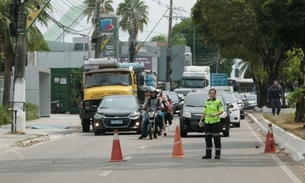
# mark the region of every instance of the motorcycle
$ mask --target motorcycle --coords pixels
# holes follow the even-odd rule
[[[56,101],[51,101],[51,112],[52,114],[56,114],[60,112],[60,107],[61,109],[62,105],[59,100],[54,100]]]
[[[157,109],[149,108],[146,112],[148,115],[149,120],[147,132],[151,140],[152,138],[153,140],[153,136],[156,140],[158,135],[161,135],[158,124],[159,124],[158,121],[159,123],[157,116],[157,111],[158,111]]]

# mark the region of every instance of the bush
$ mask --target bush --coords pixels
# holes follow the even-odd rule
[[[40,117],[38,116],[39,112],[38,106],[35,105],[30,103],[26,103],[26,121],[35,120],[33,119],[37,119]]]
[[[34,120],[39,118],[38,113],[39,111],[38,106],[35,105],[30,103],[26,103],[26,121]],[[12,112],[7,110],[8,109],[4,106],[0,106],[0,117],[1,115],[0,121],[0,125],[4,125],[11,124],[12,120]]]
[[[12,115],[10,111],[8,111],[6,107],[2,106],[0,106],[0,117],[1,115],[0,122],[0,126],[3,125],[9,124],[11,123],[11,119]]]

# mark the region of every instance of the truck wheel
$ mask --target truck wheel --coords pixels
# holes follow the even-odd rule
[[[90,120],[82,120],[82,131],[85,132],[89,132],[90,130]]]

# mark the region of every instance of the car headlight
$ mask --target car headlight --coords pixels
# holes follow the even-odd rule
[[[94,119],[101,119],[105,117],[105,116],[97,113],[97,114],[94,115]]]
[[[182,116],[186,118],[191,118],[191,113],[187,111],[183,111]]]
[[[222,118],[226,118],[227,116],[227,112],[224,112],[218,117]]]
[[[140,117],[140,113],[139,112],[135,112],[135,113],[129,115],[130,118],[134,120],[135,119],[139,119]]]

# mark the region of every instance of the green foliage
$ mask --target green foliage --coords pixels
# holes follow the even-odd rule
[[[167,38],[168,40],[167,36],[163,35],[158,35],[153,37],[149,40],[152,41],[158,42],[167,43]]]
[[[30,103],[26,103],[26,121],[35,120],[33,119],[37,119],[39,118],[38,114],[39,116],[39,110],[38,106],[35,105]]]
[[[35,105],[30,103],[26,103],[26,121],[34,120],[39,118],[38,113],[39,115],[39,110],[38,106]],[[0,126],[3,125],[11,124],[12,118],[12,112],[7,110],[8,109],[4,106],[1,106],[0,104],[0,117],[1,115],[0,122]]]
[[[80,68],[78,69],[73,69],[71,70],[70,79],[71,88],[70,103],[73,106],[79,105],[81,101],[81,93],[82,75],[82,69]]]
[[[0,117],[1,115],[0,122],[0,126],[3,125],[9,124],[11,121],[11,114],[7,109],[5,106],[0,106]]]

